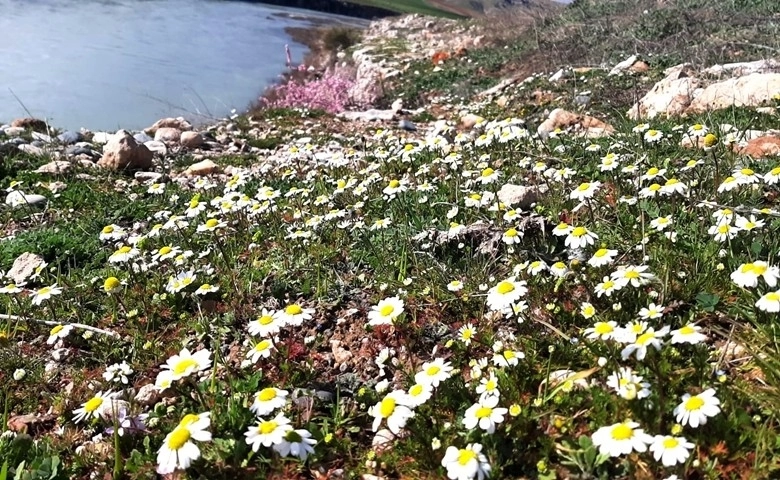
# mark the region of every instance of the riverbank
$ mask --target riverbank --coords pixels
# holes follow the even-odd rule
[[[369,20],[399,15],[399,11],[374,6],[338,0],[250,0],[258,3],[302,9],[359,18]]]

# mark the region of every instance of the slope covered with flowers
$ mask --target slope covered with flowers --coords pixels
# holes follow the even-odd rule
[[[716,132],[712,125],[684,123],[628,126],[614,137],[590,142],[558,131],[545,141],[530,133],[522,117],[480,122],[472,132],[441,121],[416,138],[376,130],[356,149],[351,141],[304,139],[225,176],[128,188],[153,211],[145,222],[106,225],[89,234],[100,240],[105,263],[93,270],[68,273],[42,268],[22,286],[7,282],[2,289],[5,347],[37,352],[5,378],[6,418],[32,407],[55,414],[54,425],[34,437],[41,458],[58,455],[70,476],[124,472],[134,479],[185,471],[192,478],[252,477],[273,472],[281,476],[459,478],[588,475],[604,478],[713,478],[734,470],[751,472],[759,463],[760,436],[773,417],[749,393],[753,381],[727,352],[737,329],[775,322],[779,306],[775,199],[780,168],[771,159],[756,160],[733,153],[742,131]],[[678,145],[685,136],[702,137],[703,150],[681,150]],[[0,449],[10,453],[26,434],[6,433]],[[537,194],[534,202],[506,192],[522,187]],[[33,395],[31,403],[6,387]],[[51,386],[68,384],[66,394]]]

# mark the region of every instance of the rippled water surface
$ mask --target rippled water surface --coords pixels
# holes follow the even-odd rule
[[[53,126],[75,129],[82,127],[93,129],[143,128],[161,117],[183,115],[198,120],[199,115],[223,117],[233,108],[243,109],[283,71],[285,62],[284,44],[290,44],[295,60],[301,61],[305,48],[293,43],[284,31],[285,26],[308,25],[298,11],[245,2],[210,0],[0,0],[0,124],[27,115],[20,102],[36,117],[49,119]]]

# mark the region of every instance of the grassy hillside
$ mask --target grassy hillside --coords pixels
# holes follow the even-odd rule
[[[434,66],[426,59],[409,66],[420,74],[405,77],[388,95],[389,101],[401,94],[413,105],[426,101],[423,97],[445,91],[467,97],[512,76],[522,78],[540,72],[552,73],[562,67],[589,67],[602,68],[613,65],[633,54],[638,54],[654,68],[645,81],[652,81],[663,68],[685,62],[701,66],[771,57],[780,55],[780,3],[772,0],[671,0],[660,4],[655,0],[579,0],[564,9],[537,11],[530,15],[519,9],[476,21],[484,25],[488,40],[486,46],[469,52],[470,62],[451,62],[441,66],[445,72],[434,71]],[[641,85],[621,85],[604,93],[619,103],[621,108],[634,101]]]
[[[46,204],[0,205],[0,480],[283,479],[347,480],[522,479],[699,480],[779,478],[780,472],[780,236],[780,163],[776,157],[745,156],[738,145],[746,136],[780,127],[778,116],[744,107],[641,122],[627,120],[624,110],[672,64],[751,60],[779,53],[780,6],[773,0],[581,0],[561,13],[542,15],[475,20],[486,43],[434,67],[424,51],[403,69],[388,92],[388,104],[400,95],[415,112],[416,132],[400,129],[397,122],[354,123],[313,108],[264,109],[222,122],[204,133],[210,149],[193,151],[174,145],[154,160],[154,179],[99,169],[78,160],[56,174],[38,170],[53,159],[68,159],[62,146],[45,144],[41,155],[15,147],[45,137],[16,129],[0,133],[0,182],[3,197],[15,190],[46,197]],[[538,137],[537,126],[558,106],[597,116],[615,127],[611,137],[586,138],[565,130]],[[607,76],[607,67],[635,52],[648,62],[649,70],[639,75]],[[16,281],[4,275],[24,252],[39,254],[46,263]],[[474,96],[503,78],[535,76],[503,90],[501,102]],[[216,164],[216,173],[190,176],[182,172],[207,157]],[[550,83],[549,73],[567,65],[595,67]],[[464,111],[483,117],[467,127],[460,120]],[[102,145],[86,135],[88,148],[100,153]],[[701,136],[701,150],[680,145]],[[395,39],[397,57],[408,45]]]

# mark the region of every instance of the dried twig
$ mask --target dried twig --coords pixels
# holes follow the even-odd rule
[[[79,323],[60,322],[21,317],[16,315],[0,314],[0,319],[6,320],[41,323],[42,324],[54,326],[59,325],[69,325],[72,327],[90,331],[116,338],[120,336],[118,333],[83,324]]]

